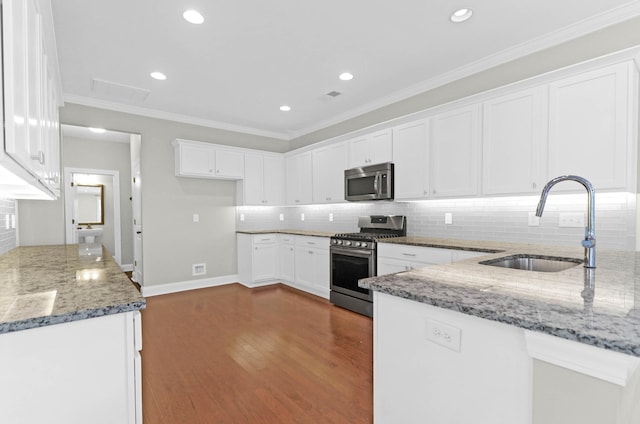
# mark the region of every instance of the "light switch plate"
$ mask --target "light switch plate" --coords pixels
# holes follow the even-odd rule
[[[199,214],[193,214],[193,221],[194,223],[198,223],[199,221]]]

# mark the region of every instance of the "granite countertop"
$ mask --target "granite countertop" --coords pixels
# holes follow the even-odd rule
[[[324,237],[332,237],[336,232],[316,231],[305,230],[285,229],[281,229],[279,230],[237,230],[236,233],[247,234],[285,234],[305,236]]]
[[[597,268],[592,273],[580,265],[560,272],[534,272],[483,265],[478,262],[515,254],[530,254],[583,259],[582,247],[565,247],[408,237],[386,240],[382,242],[479,251],[486,250],[497,252],[445,265],[436,265],[405,272],[360,280],[361,287],[483,318],[488,319],[635,356],[640,356],[640,253],[602,249],[597,252]]]
[[[80,255],[79,245],[17,247],[0,257],[0,333],[4,333],[142,309],[146,306],[146,301],[103,247],[97,247],[103,254],[87,256]]]

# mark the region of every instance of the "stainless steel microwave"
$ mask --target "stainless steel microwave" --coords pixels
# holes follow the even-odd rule
[[[389,162],[380,164],[346,170],[344,171],[345,181],[345,200],[350,201],[392,200],[394,197],[394,164]]]

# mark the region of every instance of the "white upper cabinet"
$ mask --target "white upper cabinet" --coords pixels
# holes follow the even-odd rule
[[[431,159],[430,163],[431,173],[431,197],[446,197],[474,195],[478,193],[478,157],[479,149],[478,104],[458,109],[435,115],[431,120]]]
[[[239,193],[244,205],[279,205],[283,203],[284,179],[284,158],[280,155],[276,155],[253,153],[247,153],[245,156],[245,173],[244,180],[237,186],[242,188],[243,192]]]
[[[482,178],[482,194],[513,194],[538,193],[546,181],[543,169],[543,159],[547,130],[547,106],[546,86],[531,89],[495,98],[483,103]]]
[[[409,199],[422,198],[428,196],[429,158],[429,121],[425,119],[398,126],[393,128],[393,150],[395,199]]]
[[[348,152],[346,143],[339,143],[314,150],[312,154],[313,190],[313,203],[329,203],[344,202],[344,172],[348,167],[347,154]]]
[[[0,164],[10,172],[31,184],[49,198],[58,197],[60,192],[60,145],[58,109],[61,104],[61,99],[53,29],[43,23],[50,21],[50,8],[45,0],[7,0],[2,2],[2,46],[4,102],[5,132],[4,148],[0,156]],[[14,162],[6,160],[5,155],[11,158]]]
[[[549,89],[549,129],[548,178],[569,174],[579,175],[589,180],[597,190],[606,189],[624,189],[632,182],[627,180],[627,155],[634,151],[629,149],[633,132],[631,124],[637,125],[637,115],[632,106],[637,99],[638,93],[632,78],[632,63],[628,62],[599,69],[551,83]],[[581,190],[581,187],[565,183],[558,189]]]
[[[388,162],[392,162],[392,129],[388,129],[374,133],[353,139],[348,142],[349,156],[349,168],[353,168]]]
[[[200,178],[232,179],[237,180],[244,178],[244,152],[241,150],[227,149],[216,147],[218,145],[207,143],[183,140],[178,139],[174,141],[175,153],[175,172],[177,176]]]
[[[289,205],[299,205],[312,203],[312,192],[313,188],[312,181],[312,152],[308,152],[292,156],[288,156],[285,160],[286,176],[286,203]]]
[[[242,151],[220,149],[216,149],[215,154],[215,173],[217,178],[242,179],[244,175],[245,166],[244,161],[244,155]]]

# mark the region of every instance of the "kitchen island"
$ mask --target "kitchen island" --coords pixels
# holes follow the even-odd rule
[[[634,252],[599,251],[596,272],[586,271],[581,264],[559,272],[539,272],[502,268],[481,263],[508,256],[522,254],[582,259],[584,249],[576,248],[419,238],[385,239],[389,243],[495,252],[463,261],[361,280],[360,285],[374,290],[374,404],[376,422],[440,422],[455,423],[478,422],[505,423],[640,423],[640,377],[637,370],[640,359],[640,273],[636,271],[640,256]]]
[[[0,389],[0,422],[17,423],[50,422],[81,423],[141,423],[141,330],[140,311],[147,303],[103,247],[100,255],[82,255],[79,245],[18,247],[0,257],[0,373],[3,383]]]

